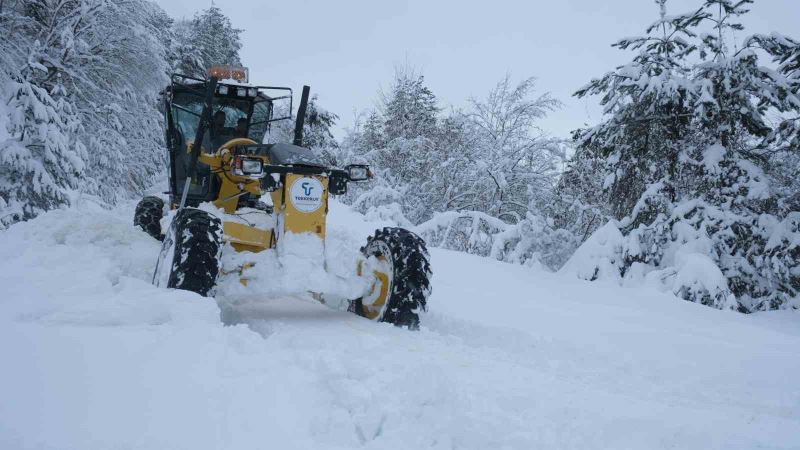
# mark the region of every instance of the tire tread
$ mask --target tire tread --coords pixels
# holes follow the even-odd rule
[[[134,225],[139,227],[148,234],[159,241],[163,240],[163,236],[161,233],[161,227],[160,222],[163,216],[164,202],[160,197],[148,196],[140,200],[136,207],[134,215]]]
[[[429,261],[430,257],[424,240],[409,230],[395,227],[386,227],[375,231],[373,236],[368,238],[367,245],[360,249],[365,256],[372,256],[376,254],[370,245],[375,241],[379,240],[385,243],[390,250],[392,262],[393,271],[392,278],[392,292],[390,292],[387,306],[379,320],[412,329],[419,329],[419,311],[427,311],[427,300],[432,291],[430,281],[432,274]],[[359,298],[352,306],[353,312],[363,314],[363,306]]]
[[[184,208],[175,216],[175,253],[167,287],[191,291],[207,297],[213,291],[219,271],[219,262],[222,239],[222,224],[219,219],[204,211],[191,208]]]

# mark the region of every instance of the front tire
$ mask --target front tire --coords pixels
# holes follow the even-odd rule
[[[145,197],[137,204],[134,215],[134,225],[140,228],[154,238],[160,241],[163,239],[160,222],[163,216],[164,201],[161,198],[152,196]]]
[[[213,291],[219,271],[220,258],[222,245],[222,224],[219,219],[204,211],[191,208],[185,208],[178,211],[165,235],[153,279],[154,285],[191,291],[208,297]]]
[[[429,262],[429,254],[423,240],[415,234],[405,229],[388,227],[376,231],[361,250],[366,259],[366,273],[375,276],[369,294],[350,303],[350,311],[367,318],[413,329],[417,329],[419,325],[419,312],[427,310],[427,300],[431,292],[430,279],[432,275]]]

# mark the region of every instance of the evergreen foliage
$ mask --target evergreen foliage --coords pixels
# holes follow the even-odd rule
[[[800,110],[794,61],[795,41],[777,35],[748,37],[742,44],[733,41],[734,32],[744,30],[739,20],[753,1],[706,0],[700,8],[686,15],[666,16],[665,1],[660,0],[661,16],[645,36],[618,41],[617,48],[638,52],[632,61],[581,88],[576,96],[601,95],[607,118],[601,124],[579,133],[576,162],[602,161],[603,183],[610,209],[625,239],[614,251],[619,278],[658,278],[686,300],[746,312],[794,306],[800,283],[797,255],[796,217],[790,205],[796,197],[796,186],[786,186],[786,163],[796,162],[794,119]],[[758,47],[768,51],[780,65],[778,72],[760,64]],[[771,110],[790,117],[773,130],[767,116]],[[703,270],[686,270],[697,265],[702,261]],[[716,277],[724,282],[703,283]]]
[[[177,71],[194,77],[204,78],[208,67],[215,65],[231,65],[238,66],[242,65],[239,55],[242,46],[240,36],[243,30],[234,28],[229,18],[217,7],[213,6],[195,15],[193,19],[184,21],[178,21],[174,26],[175,40],[174,50],[176,54]]]

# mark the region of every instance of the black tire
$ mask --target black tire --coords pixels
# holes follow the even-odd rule
[[[146,196],[136,206],[134,217],[134,224],[151,236],[160,241],[163,239],[160,222],[163,216],[164,201],[158,197],[152,196]]]
[[[432,275],[429,262],[429,255],[425,243],[419,236],[405,229],[388,227],[376,231],[374,235],[368,239],[366,246],[362,247],[361,251],[365,257],[384,256],[391,264],[391,274],[388,298],[383,309],[375,320],[413,329],[419,329],[419,311],[427,311],[427,300],[431,292],[430,279]],[[361,298],[351,302],[350,311],[366,317]]]
[[[204,211],[191,208],[185,208],[177,212],[165,236],[154,276],[153,283],[158,286],[166,285],[166,287],[191,291],[208,297],[213,291],[219,271],[222,242],[222,224],[219,219]]]

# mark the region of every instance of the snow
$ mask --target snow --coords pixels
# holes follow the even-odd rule
[[[705,168],[708,173],[715,174],[719,173],[720,171],[719,163],[722,162],[727,151],[721,144],[715,144],[707,147],[703,153],[703,161]]]
[[[800,212],[795,211],[787,215],[785,219],[779,223],[772,226],[773,230],[767,243],[766,248],[771,250],[781,245],[782,243],[787,242],[789,248],[800,246],[800,235],[795,231],[800,230]],[[769,216],[764,215],[763,220],[770,223]]]
[[[9,118],[11,113],[6,106],[5,102],[0,102],[0,143],[12,137],[8,129],[9,125]]]
[[[679,252],[676,256],[676,270],[672,284],[672,290],[677,296],[681,289],[689,289],[695,292],[699,291],[707,293],[713,297],[717,296],[724,300],[720,306],[721,308],[735,310],[737,306],[736,300],[730,293],[727,280],[722,272],[711,258],[700,252]]]
[[[625,240],[621,232],[613,222],[609,221],[589,237],[575,252],[560,270],[559,273],[575,276],[584,280],[618,280],[620,276],[619,262],[614,256],[620,254]]]
[[[264,295],[306,295],[310,292],[329,294],[328,301],[335,305],[339,305],[343,299],[360,297],[368,287],[366,280],[356,276],[356,271],[359,248],[366,242],[352,243],[348,245],[338,241],[329,242],[328,248],[324,248],[323,241],[316,236],[308,233],[299,234],[287,233],[281,237],[275,250],[266,250],[255,256],[249,252],[236,253],[227,249],[223,251],[223,269],[227,271],[254,261],[256,265],[244,271],[243,276],[248,279],[247,286],[242,285],[237,277],[230,277],[220,282],[217,291],[217,298],[236,299],[242,296],[251,297],[253,292],[258,292]],[[341,307],[346,310],[347,304]]]
[[[552,273],[447,250],[432,249],[433,293],[419,333],[398,329],[321,305],[307,295],[271,296],[254,289],[219,295],[217,302],[186,292],[156,288],[149,283],[160,244],[132,226],[133,203],[108,211],[85,201],[69,209],[52,211],[0,233],[0,353],[4,361],[0,386],[0,448],[74,449],[429,448],[439,449],[618,448],[744,449],[800,447],[800,390],[794,376],[800,369],[800,315],[797,310],[744,315],[682,301],[647,285],[623,287],[606,281],[586,282],[569,273]],[[380,223],[372,223],[333,200],[329,218],[327,258],[347,261]],[[608,227],[594,236],[597,246],[617,245],[619,231]]]

